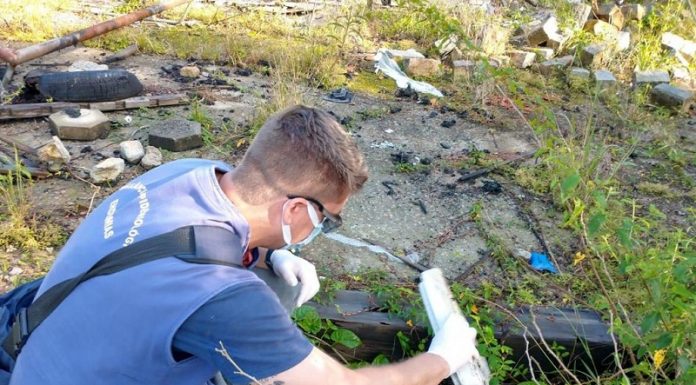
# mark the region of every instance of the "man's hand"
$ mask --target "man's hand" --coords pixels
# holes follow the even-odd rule
[[[452,314],[447,320],[441,329],[435,335],[430,345],[428,352],[439,356],[445,360],[448,364],[450,369],[450,375],[456,372],[465,364],[472,361],[479,356],[476,346],[476,330],[468,326],[467,322],[462,315]]]
[[[276,250],[271,254],[270,259],[274,273],[285,280],[288,285],[293,286],[297,285],[298,281],[303,284],[296,302],[298,307],[305,303],[310,299],[319,291],[320,285],[314,265],[307,261],[293,254],[287,250]]]

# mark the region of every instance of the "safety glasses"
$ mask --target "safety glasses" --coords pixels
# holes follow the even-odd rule
[[[316,205],[321,213],[325,217],[321,223],[321,231],[324,233],[329,233],[339,228],[342,224],[342,219],[340,215],[331,213],[317,200],[313,198],[309,197],[293,195],[288,195],[287,198],[290,199],[301,198],[306,200]]]

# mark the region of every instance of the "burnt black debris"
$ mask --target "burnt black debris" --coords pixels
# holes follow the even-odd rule
[[[456,120],[454,119],[446,119],[448,120],[444,120],[441,124],[442,127],[448,128],[452,127],[456,124]]]

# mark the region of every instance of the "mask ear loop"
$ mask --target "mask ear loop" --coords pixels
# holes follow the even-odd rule
[[[315,228],[320,226],[321,224],[319,221],[316,211],[313,206],[310,202],[308,202],[307,207],[308,214],[312,223]]]

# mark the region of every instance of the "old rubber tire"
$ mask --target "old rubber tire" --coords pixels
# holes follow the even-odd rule
[[[63,72],[49,73],[39,77],[38,88],[43,97],[51,98],[55,101],[74,102],[95,102],[119,100],[135,96],[142,92],[143,87],[135,75],[127,71],[118,69],[117,70],[84,71],[76,72]]]

